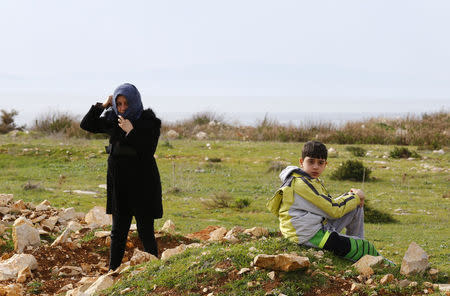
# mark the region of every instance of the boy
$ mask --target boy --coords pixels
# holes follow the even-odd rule
[[[279,174],[283,184],[267,204],[268,209],[278,217],[280,222],[280,229],[284,237],[296,243],[331,251],[337,255],[355,261],[367,254],[375,256],[380,255],[372,244],[364,239],[364,212],[363,208],[365,196],[361,189],[352,189],[348,192],[336,198],[331,197],[319,177],[325,169],[327,162],[327,149],[323,143],[316,141],[309,141],[304,145],[300,162],[301,169],[295,166],[288,166]],[[346,228],[346,235],[340,234],[342,228]]]

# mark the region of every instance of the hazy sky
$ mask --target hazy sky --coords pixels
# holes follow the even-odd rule
[[[49,109],[68,110],[78,114],[85,112],[91,103],[106,97],[121,82],[132,82],[140,89],[145,106],[151,106],[158,112],[211,110],[222,112],[324,111],[329,112],[412,112],[431,111],[450,107],[450,2],[429,0],[369,1],[294,1],[236,0],[218,1],[210,0],[136,1],[86,0],[70,1],[39,1],[1,0],[0,5],[1,16],[0,77],[0,108],[15,108],[27,116]]]

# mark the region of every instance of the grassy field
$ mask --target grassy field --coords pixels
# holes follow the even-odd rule
[[[197,231],[209,225],[219,225],[229,228],[236,225],[245,227],[264,226],[275,232],[278,227],[277,219],[265,209],[266,201],[280,184],[277,171],[268,171],[274,161],[295,165],[298,161],[302,143],[173,140],[169,142],[160,141],[156,154],[161,175],[164,194],[164,218],[156,221],[156,228],[161,227],[165,220],[170,219],[175,223],[179,232],[185,234]],[[410,242],[415,241],[429,254],[431,265],[444,272],[450,272],[450,253],[449,249],[450,235],[448,212],[450,208],[449,169],[449,153],[442,155],[423,150],[418,152],[423,158],[413,160],[384,158],[395,146],[371,145],[361,145],[372,155],[358,158],[371,168],[373,180],[365,182],[364,187],[368,201],[372,208],[392,214],[399,223],[381,224],[366,224],[366,235],[384,256],[399,264]],[[78,210],[87,211],[95,205],[105,206],[106,191],[98,186],[106,182],[106,155],[103,150],[107,140],[70,139],[55,137],[40,137],[30,134],[18,133],[16,137],[5,135],[0,136],[0,193],[12,193],[16,199],[38,203],[46,198],[55,207],[74,207]],[[340,194],[354,187],[359,188],[363,186],[360,182],[330,180],[331,173],[342,162],[355,157],[345,150],[346,145],[327,145],[336,149],[338,154],[329,158],[329,165],[322,177],[332,195]],[[249,200],[250,206],[239,208],[232,203],[229,207],[209,209],[206,204],[215,194],[229,195],[234,199]],[[71,190],[82,190],[97,191],[95,195],[74,194]]]

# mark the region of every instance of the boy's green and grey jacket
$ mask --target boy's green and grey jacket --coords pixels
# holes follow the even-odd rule
[[[320,179],[311,178],[306,172],[295,166],[289,166],[280,173],[280,178],[283,184],[276,192],[274,196],[267,202],[266,207],[279,218],[281,233],[287,238],[292,241],[300,244],[306,242],[310,239],[320,230],[327,219],[335,219],[343,216],[357,207],[360,203],[360,198],[355,194],[350,192],[334,198],[330,196]]]

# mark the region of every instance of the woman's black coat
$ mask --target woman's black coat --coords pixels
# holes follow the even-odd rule
[[[109,116],[100,116],[104,110],[100,102],[93,106],[81,121],[80,128],[93,133],[107,133],[110,137],[109,141],[111,150],[108,159],[107,182],[107,204],[106,213],[111,214],[117,214],[126,213],[134,215],[150,215],[154,218],[161,218],[163,213],[160,176],[154,156],[160,134],[161,121],[155,115],[151,109],[144,110],[140,118],[132,122],[133,128],[128,135],[118,126],[117,120],[108,120]],[[112,109],[106,112],[114,112]]]

